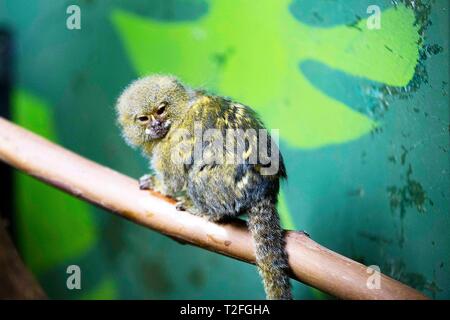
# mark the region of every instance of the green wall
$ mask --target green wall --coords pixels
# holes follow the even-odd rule
[[[379,265],[382,272],[413,286],[433,298],[450,298],[449,133],[449,1],[400,1],[395,7],[391,1],[371,0],[244,0],[62,1],[0,0],[0,24],[11,29],[15,40],[15,81],[13,99],[13,120],[26,127],[88,158],[135,177],[147,171],[146,161],[123,143],[114,118],[114,101],[128,82],[139,76],[154,72],[173,73],[189,84],[231,97],[255,108],[269,127],[278,129],[290,179],[283,187],[279,210],[285,228],[307,230],[316,241],[338,252],[369,265]],[[17,172],[16,183],[17,229],[21,251],[28,265],[38,275],[50,297],[75,299],[156,298],[162,299],[207,298],[264,298],[263,291],[255,267],[189,246],[183,246],[163,236],[113,216]],[[82,272],[82,291],[66,289],[66,267],[71,264],[80,265]],[[71,3],[81,7],[81,30],[68,30],[66,9]],[[367,29],[367,7],[374,4],[381,8],[381,30]],[[293,289],[296,298],[325,299],[326,295],[296,282]]]

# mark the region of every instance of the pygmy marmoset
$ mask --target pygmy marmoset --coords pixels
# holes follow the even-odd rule
[[[255,113],[248,107],[225,98],[208,94],[201,90],[194,90],[185,86],[174,77],[162,75],[153,75],[136,80],[127,87],[118,99],[117,106],[118,122],[121,127],[125,139],[132,147],[140,147],[145,155],[149,157],[154,174],[143,176],[140,180],[140,188],[145,189],[150,188],[179,200],[177,206],[178,210],[187,210],[191,213],[203,216],[211,221],[219,222],[242,214],[248,214],[248,225],[254,240],[256,251],[256,261],[268,299],[292,299],[289,278],[287,274],[288,264],[285,242],[276,207],[280,179],[287,178],[285,167],[280,152],[269,135],[265,140],[257,132],[267,132]],[[275,171],[269,173],[267,159],[275,155],[278,163]],[[234,140],[222,138],[235,129]],[[207,134],[198,136],[198,128]]]

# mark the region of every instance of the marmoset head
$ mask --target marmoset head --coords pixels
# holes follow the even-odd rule
[[[139,79],[131,83],[124,91],[119,98],[116,107],[118,115],[118,121],[123,131],[123,135],[128,143],[133,146],[141,146],[146,143],[163,138],[169,131],[172,124],[180,119],[183,111],[189,100],[188,90],[174,77],[161,75],[154,75]]]

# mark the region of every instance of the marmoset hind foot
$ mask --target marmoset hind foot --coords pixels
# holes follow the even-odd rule
[[[191,214],[201,217],[211,222],[218,223],[222,223],[227,221],[227,216],[222,214],[209,214],[201,212],[193,203],[188,197],[180,198],[181,197],[177,198],[178,202],[176,204],[176,209],[180,211],[187,211]]]
[[[142,190],[152,190],[160,193],[167,196],[170,196],[177,200],[175,206],[178,211],[187,211],[192,214],[205,218],[212,222],[218,222],[224,219],[220,217],[210,216],[203,213],[194,206],[193,202],[189,198],[185,196],[181,196],[171,195],[165,194],[165,189],[160,181],[154,175],[150,174],[146,174],[139,178],[139,188]]]
[[[211,95],[202,90],[196,90],[185,86],[174,77],[161,75],[155,75],[139,79],[130,84],[119,97],[116,107],[118,118],[125,140],[132,146],[140,147],[145,155],[151,160],[151,166],[156,175],[142,177],[139,184],[142,189],[151,189],[173,197],[180,192],[187,196],[178,198],[177,208],[206,218],[212,222],[248,213],[248,227],[252,234],[255,246],[256,261],[268,299],[292,299],[288,274],[288,261],[285,246],[284,232],[281,228],[276,206],[280,180],[287,178],[286,172],[282,157],[276,145],[265,130],[266,137],[256,135],[246,141],[235,139],[240,161],[228,162],[210,162],[208,158],[226,151],[226,155],[235,152],[228,144],[220,143],[221,133],[232,131],[247,132],[264,132],[264,126],[253,110],[246,106],[222,97]],[[214,132],[207,141],[199,144],[199,154],[194,151],[197,141],[196,128],[199,124],[202,132],[210,129]],[[249,160],[261,157],[260,146],[267,148],[267,157],[256,163]],[[268,157],[270,168],[274,163],[275,170],[266,173]],[[176,150],[180,143],[184,142],[184,150]],[[179,132],[187,133],[187,138],[180,138]],[[179,158],[175,162],[174,155]]]

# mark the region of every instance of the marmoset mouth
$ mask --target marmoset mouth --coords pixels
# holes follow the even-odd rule
[[[146,128],[145,133],[148,138],[152,139],[156,139],[163,138],[168,132],[170,128],[170,121],[160,122],[162,121],[153,121],[150,126]]]

